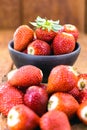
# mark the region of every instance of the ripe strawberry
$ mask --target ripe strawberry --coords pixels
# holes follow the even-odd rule
[[[60,91],[65,92],[67,92],[71,90],[77,85],[77,81],[78,77],[77,75],[77,71],[75,70],[74,69],[72,66],[64,65],[61,65],[54,67],[51,71],[48,78],[47,92],[50,94],[56,92]]]
[[[75,39],[75,42],[77,42],[79,36],[79,32],[76,26],[71,24],[64,24],[63,27],[62,31],[65,32],[69,33],[73,35]]]
[[[75,48],[75,40],[73,35],[69,33],[63,32],[58,32],[58,33],[54,39],[52,45],[54,54],[56,55],[69,53],[73,51]]]
[[[57,33],[51,30],[52,31],[48,31],[48,29],[37,28],[35,31],[37,39],[38,39],[48,42],[48,43],[53,40]]]
[[[78,97],[78,102],[81,103],[85,101],[86,99],[87,101],[87,89],[83,89],[85,90],[81,90]]]
[[[26,49],[22,51],[23,53],[27,54],[27,49]]]
[[[29,87],[26,91],[26,92],[24,96],[24,101],[25,105],[26,105],[30,108],[36,113],[40,116],[41,116],[46,112],[47,108],[48,97],[47,92],[43,89],[37,86],[33,86]]]
[[[47,88],[47,84],[45,83],[40,83],[39,87],[40,87],[46,90]]]
[[[81,103],[77,111],[77,115],[78,117],[83,123],[87,125],[87,99],[85,102]]]
[[[84,74],[80,74],[78,75],[78,79],[77,86],[79,90],[87,89],[87,74],[86,73]]]
[[[38,39],[48,42],[52,41],[56,35],[59,30],[61,30],[62,26],[60,25],[59,24],[59,20],[57,21],[50,20],[44,19],[38,16],[36,20],[34,21],[36,22],[30,22],[32,25],[36,27],[35,33],[37,38]]]
[[[8,113],[11,108],[16,105],[24,103],[23,102],[23,96],[22,92],[21,92],[15,88],[7,82],[0,85],[0,111],[3,115],[7,116]]]
[[[25,25],[22,25],[18,27],[14,33],[13,37],[14,43],[14,49],[18,51],[22,51],[26,48],[30,41],[31,42],[33,40],[34,36],[34,32],[29,26]]]
[[[16,87],[20,86],[21,87],[28,87],[32,85],[39,85],[42,81],[43,76],[42,71],[38,68],[32,65],[27,65],[23,66],[18,69],[14,70],[11,72],[9,72],[8,77],[8,82],[14,86]]]
[[[36,40],[34,41],[28,45],[27,50],[28,55],[29,54],[36,55],[50,55],[51,53],[51,48],[49,44],[44,41],[40,40]]]
[[[76,87],[75,87],[67,93],[71,94],[78,102],[78,100],[80,92],[78,88]]]
[[[49,99],[48,104],[48,111],[55,110],[60,110],[64,112],[68,115],[69,118],[72,118],[75,114],[79,106],[79,104],[75,98],[71,95],[67,93],[59,92],[52,94]]]
[[[36,129],[39,125],[39,120],[40,120],[38,116],[29,108],[26,106],[22,104],[23,105],[17,105],[12,108],[9,112],[7,118],[7,124],[10,130],[32,130]]]
[[[55,111],[57,110],[53,111],[50,111],[44,114],[40,119],[40,126],[41,130],[71,130],[71,127],[68,119],[66,114],[65,113],[61,111]]]

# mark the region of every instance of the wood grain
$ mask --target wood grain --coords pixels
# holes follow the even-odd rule
[[[85,6],[87,6],[85,3],[86,0],[75,0],[77,1],[69,0],[34,0],[36,1],[30,0],[0,0],[0,28],[15,28],[19,26],[21,24],[29,24],[29,21],[34,21],[38,15],[42,17],[48,17],[46,18],[55,20],[60,19],[60,23],[62,24],[69,23],[76,25],[81,32],[84,32],[84,25],[86,25],[85,21],[87,22],[87,19],[85,14],[85,10],[87,10]],[[86,26],[85,27],[87,28]]]
[[[33,21],[38,15],[42,17],[47,17],[49,19],[53,19],[55,20],[60,19],[61,24],[70,23],[76,25],[80,31],[84,31],[84,8],[85,10],[84,6],[85,0],[75,0],[77,1],[69,0],[40,0],[42,1],[38,0],[35,0],[34,2],[31,0],[23,0],[23,23],[28,23],[29,21]]]

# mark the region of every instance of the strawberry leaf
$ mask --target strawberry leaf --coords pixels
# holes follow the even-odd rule
[[[63,26],[54,24],[52,28],[52,30],[56,32],[62,29],[62,27]]]
[[[49,32],[51,30],[56,32],[62,29],[62,25],[59,24],[59,20],[56,21],[44,19],[38,16],[35,21],[36,22],[30,22],[30,25],[31,23],[34,27],[38,28],[42,28],[43,30],[48,29]]]

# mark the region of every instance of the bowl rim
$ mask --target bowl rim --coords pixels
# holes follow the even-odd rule
[[[43,57],[41,58],[51,58],[60,57],[64,57],[72,55],[78,52],[79,54],[81,49],[81,48],[79,43],[77,41],[76,43],[77,49],[75,49],[75,50],[71,52],[66,54],[56,55],[33,55],[25,53],[18,51],[13,48],[14,41],[12,40],[10,40],[8,44],[8,49],[11,50],[11,51],[24,56],[30,57],[34,58],[33,57],[39,58]],[[76,47],[75,46],[75,48],[76,48]]]

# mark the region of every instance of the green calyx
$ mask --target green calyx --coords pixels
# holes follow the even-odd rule
[[[59,24],[59,20],[56,21],[50,20],[45,19],[38,16],[35,21],[36,22],[30,22],[30,25],[31,23],[34,27],[38,28],[42,28],[43,30],[48,29],[48,31],[52,31],[51,30],[55,32],[56,32],[62,29],[62,25]]]

